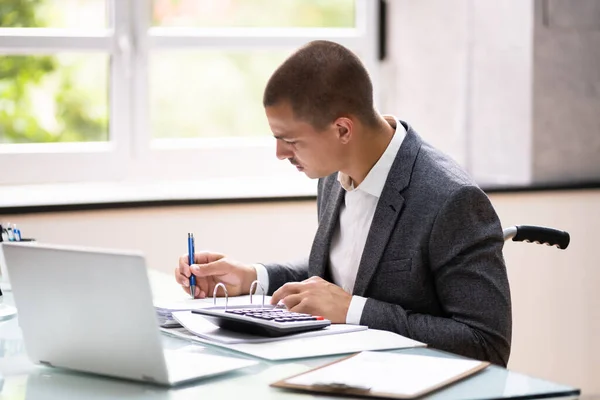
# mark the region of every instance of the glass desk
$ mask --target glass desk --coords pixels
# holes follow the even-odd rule
[[[171,389],[133,382],[50,368],[33,364],[27,359],[17,318],[0,322],[0,400],[73,399],[77,398],[96,399],[126,398],[131,399],[187,399],[191,398],[216,399],[294,399],[308,396],[323,398],[340,399],[340,397],[317,396],[271,388],[269,384],[278,380],[337,359],[343,356],[335,356],[277,362],[263,361],[254,366],[224,375],[197,381],[193,383]],[[480,373],[430,395],[427,399],[483,399],[560,397],[564,399],[576,398],[579,391],[575,388],[531,377],[495,366],[491,366]],[[241,354],[210,346],[205,347],[165,335],[163,339],[166,348],[250,358]],[[443,357],[458,357],[451,354],[427,348],[398,350],[398,352]],[[11,291],[0,297],[6,304],[13,304]],[[398,378],[390,371],[391,379]],[[151,281],[156,282],[157,276],[151,277]],[[161,280],[171,277],[160,276]]]

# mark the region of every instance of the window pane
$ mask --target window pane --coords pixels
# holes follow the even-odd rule
[[[275,69],[287,57],[288,53],[268,51],[239,52],[208,51],[204,52],[159,52],[151,54],[150,67],[151,121],[154,138],[179,138],[271,135],[262,104],[262,96],[267,80]]]
[[[315,27],[355,27],[355,0],[209,0],[153,0],[153,25],[167,27]]]
[[[0,0],[0,26],[5,28],[9,27],[30,28],[40,27],[61,28],[105,28],[107,25],[107,6],[105,0]]]
[[[40,143],[63,142],[108,141],[108,54],[60,54],[48,56],[12,56],[0,55],[0,143]]]

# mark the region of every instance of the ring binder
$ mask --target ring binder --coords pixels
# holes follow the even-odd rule
[[[259,286],[262,292],[262,308],[264,308],[265,298],[265,292],[264,288],[261,283],[257,280],[254,280],[250,286],[249,295],[250,304],[253,304],[253,288],[256,287],[254,291],[254,294],[258,288]]]
[[[226,302],[225,303],[225,311],[227,310],[228,300],[228,293],[226,287],[223,283],[219,282],[220,283],[217,283],[213,291],[213,302],[215,306],[217,297],[216,296],[218,288],[221,287],[223,288],[225,295]]]

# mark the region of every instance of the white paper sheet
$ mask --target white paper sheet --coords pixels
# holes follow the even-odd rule
[[[17,312],[16,308],[13,307],[8,305],[2,304],[0,302],[0,321],[10,319],[16,316]]]
[[[256,357],[273,361],[307,358],[321,356],[353,353],[368,350],[385,350],[418,347],[425,347],[425,344],[388,331],[375,330],[369,329],[341,334],[310,337],[263,343],[249,343],[227,344],[204,339],[190,333],[183,328],[160,329],[170,335],[195,342],[217,346],[251,355]]]

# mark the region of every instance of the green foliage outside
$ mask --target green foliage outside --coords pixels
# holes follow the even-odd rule
[[[262,94],[268,78],[281,62],[292,52],[294,48],[259,48],[249,51],[245,50],[205,49],[201,51],[191,51],[163,50],[151,52],[149,59],[149,81],[150,123],[153,138],[162,139],[209,137],[252,137],[272,135],[262,105]],[[354,27],[355,10],[353,0],[153,0],[153,25],[163,27],[321,27],[347,28]]]
[[[150,127],[154,138],[224,137],[270,135],[262,104],[262,92],[269,75],[293,49],[258,49],[254,51],[203,50],[199,51],[152,51],[149,56],[149,82]],[[0,143],[38,143],[108,141],[108,92],[109,56],[105,54],[82,53],[60,54],[49,55],[0,55]],[[252,26],[354,27],[354,0],[189,0],[153,0],[153,25],[167,27]],[[0,28],[65,27],[100,27],[106,20],[98,13],[106,4],[101,0],[0,0]]]
[[[108,116],[105,103],[99,106],[84,91],[80,89],[74,79],[77,75],[75,63],[62,63],[60,56],[44,56],[0,55],[0,143],[40,143],[94,141],[104,141],[108,139]],[[1,0],[0,5],[0,27],[43,27],[47,24],[36,12],[46,0]],[[51,86],[53,98],[49,105],[47,100],[40,106],[40,98],[47,97]],[[41,118],[40,113],[46,114]],[[103,103],[107,101],[104,96]]]
[[[153,18],[152,22],[153,26],[198,27],[314,27],[347,28],[354,27],[355,11],[354,0],[209,0],[153,0]]]

